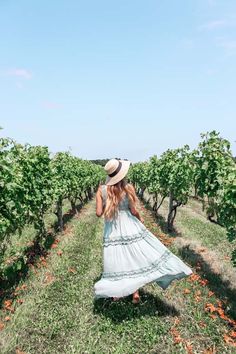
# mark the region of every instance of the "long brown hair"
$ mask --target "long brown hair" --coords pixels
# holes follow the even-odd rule
[[[104,212],[104,217],[109,220],[117,215],[118,205],[121,200],[123,197],[124,192],[126,192],[129,200],[130,204],[135,205],[137,201],[137,198],[133,186],[127,182],[126,178],[123,178],[122,180],[117,183],[113,185],[108,185],[107,188],[107,195],[106,204]]]

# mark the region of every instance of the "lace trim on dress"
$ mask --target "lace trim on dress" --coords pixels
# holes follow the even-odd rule
[[[126,236],[117,236],[120,238],[114,239],[104,238],[103,242],[103,246],[106,247],[112,245],[124,245],[139,241],[140,240],[146,238],[148,235],[149,237],[149,230],[145,229],[144,229],[137,233],[132,235]]]
[[[152,272],[154,272],[161,268],[163,264],[168,258],[172,256],[172,255],[171,251],[167,249],[162,255],[162,256],[148,266],[144,267],[134,270],[129,271],[113,272],[103,272],[101,278],[105,279],[114,280],[118,280],[123,278],[138,277],[143,274],[148,274]]]

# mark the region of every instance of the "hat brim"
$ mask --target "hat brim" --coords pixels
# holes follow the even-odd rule
[[[107,176],[105,183],[107,185],[113,185],[117,183],[123,179],[126,175],[128,172],[130,165],[131,162],[126,160],[120,160],[120,161],[122,164],[122,166],[119,172],[113,177],[111,177]]]

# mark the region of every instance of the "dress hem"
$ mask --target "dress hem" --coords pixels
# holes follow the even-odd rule
[[[182,272],[181,272],[174,274],[167,274],[163,276],[147,280],[147,278],[145,281],[145,279],[139,282],[134,283],[133,285],[128,288],[128,287],[125,289],[121,289],[119,288],[111,294],[109,291],[109,295],[104,293],[103,294],[95,293],[94,298],[95,299],[103,298],[118,297],[123,297],[128,296],[132,294],[137,290],[142,287],[151,283],[155,283],[160,286],[163,290],[166,290],[173,281],[178,279],[179,280],[188,276],[192,274],[194,272],[190,271],[188,273]],[[108,282],[112,282],[113,285],[115,281],[109,281],[108,279]]]

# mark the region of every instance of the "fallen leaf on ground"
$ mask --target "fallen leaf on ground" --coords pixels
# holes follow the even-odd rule
[[[200,276],[198,274],[192,273],[194,274],[191,274],[188,278],[189,281],[196,281],[200,279]]]
[[[205,311],[210,311],[211,313],[215,311],[216,311],[216,307],[212,304],[211,303],[207,303],[205,306]]]
[[[76,273],[76,269],[74,268],[69,268],[68,271],[74,273],[75,274]]]
[[[25,301],[21,299],[17,299],[16,301],[21,304]]]
[[[202,321],[200,321],[199,324],[200,327],[205,328],[206,327],[206,323],[205,323]]]
[[[206,279],[202,279],[204,280],[200,280],[200,284],[204,286],[208,284],[210,282]]]
[[[28,354],[26,352],[19,350],[21,349],[16,348],[16,354]]]
[[[223,335],[224,341],[228,344],[230,344],[234,346],[235,347],[236,347],[236,343],[231,337],[226,334]]]
[[[9,300],[5,300],[4,303],[5,308],[10,307],[12,305],[12,301],[10,298]]]
[[[216,352],[214,348],[208,348],[210,349],[206,349],[203,353],[204,354],[216,354]]]
[[[49,272],[48,271],[45,275],[44,284],[49,284],[55,280],[55,277]]]
[[[186,349],[188,354],[192,354],[193,352],[193,347],[190,343],[186,342],[185,345],[185,349]]]
[[[229,335],[234,338],[236,338],[236,331],[231,331]]]
[[[208,316],[215,320],[217,317],[216,315],[212,314]]]
[[[214,293],[213,291],[209,291],[208,294],[209,298],[210,297],[215,294]]]

